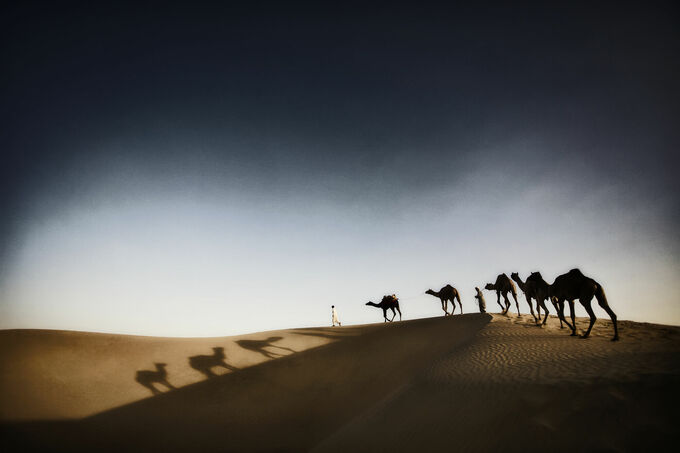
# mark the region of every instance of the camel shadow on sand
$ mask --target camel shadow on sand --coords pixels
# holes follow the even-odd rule
[[[240,369],[226,362],[226,355],[223,347],[212,347],[212,354],[206,355],[196,355],[188,358],[189,366],[202,374],[209,380],[221,376],[213,371],[217,368],[223,368],[231,372],[237,371]],[[179,389],[168,381],[168,373],[166,369],[167,363],[155,363],[156,370],[138,370],[135,375],[135,381],[144,387],[150,390],[154,397],[170,391]],[[239,340],[235,343],[244,349],[252,351],[262,355],[268,359],[275,359],[296,353],[293,349],[273,344],[284,338],[280,336],[273,336],[260,340]],[[336,339],[340,336],[332,336],[316,332],[307,332],[301,334]],[[167,391],[161,391],[164,386]]]
[[[225,361],[226,358],[223,347],[213,347],[213,355],[198,355],[189,357],[189,366],[205,375],[207,379],[216,378],[218,375],[214,373],[213,368],[218,367],[224,368],[231,371],[235,371],[239,369],[229,364]]]
[[[138,370],[135,375],[135,381],[147,388],[151,391],[153,395],[157,395],[163,393],[155,384],[160,384],[166,387],[168,391],[177,389],[167,380],[167,371],[165,368],[167,364],[163,363],[155,363],[156,370]]]
[[[289,348],[273,344],[275,342],[279,341],[284,337],[277,336],[273,336],[263,340],[239,340],[235,342],[242,348],[256,352],[270,359],[274,359],[288,355],[279,351],[287,351],[291,353],[296,353],[297,351]],[[276,351],[268,350],[267,348],[273,348],[278,350]]]
[[[179,389],[171,384],[168,378],[168,373],[166,369],[167,363],[155,363],[156,370],[138,370],[135,375],[135,381],[144,387],[150,390],[153,396]],[[208,380],[219,376],[212,369],[219,367],[224,368],[232,372],[240,369],[225,362],[225,358],[224,347],[213,347],[213,354],[209,355],[199,355],[188,357],[189,366],[203,374]],[[165,387],[166,391],[161,391],[161,386]]]

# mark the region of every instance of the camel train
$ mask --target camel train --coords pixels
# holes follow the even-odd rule
[[[609,305],[603,288],[598,282],[586,276],[578,269],[573,269],[557,277],[552,284],[548,284],[538,272],[532,272],[524,282],[516,271],[512,273],[510,278],[504,273],[498,275],[494,283],[487,283],[483,289],[496,292],[498,304],[502,314],[507,315],[511,305],[508,294],[512,295],[519,316],[521,316],[514,280],[524,294],[532,316],[537,325],[542,326],[546,324],[549,313],[546,301],[550,301],[555,309],[560,321],[560,329],[565,324],[569,327],[572,336],[576,336],[575,311],[574,302],[577,298],[588,313],[590,320],[588,329],[580,338],[588,338],[596,320],[592,307],[592,299],[595,298],[600,306],[607,312],[613,324],[614,334],[612,341],[619,340],[617,317]],[[210,379],[218,376],[212,368],[221,367],[233,371],[238,369],[226,363],[224,348],[214,346],[212,355],[200,355],[189,357],[189,365]],[[156,395],[163,393],[157,385],[165,386],[168,391],[176,389],[167,379],[166,363],[155,363],[156,370],[138,370],[135,376],[136,381]],[[438,291],[430,289],[424,292],[439,299],[445,316],[452,316],[455,312],[457,301],[462,315],[463,311],[459,290],[448,284]],[[369,301],[365,305],[381,308],[385,322],[392,322],[398,313],[401,322],[402,316],[397,296],[393,294],[384,296],[379,304]],[[236,343],[244,348],[259,352],[269,358],[276,358],[280,355],[272,353],[262,348],[270,346],[295,352],[291,349],[270,344],[282,337],[271,337],[265,340],[240,340]],[[476,296],[480,312],[485,313],[486,307],[482,291],[475,286]],[[569,304],[571,323],[564,317],[565,301]],[[448,312],[448,301],[452,303],[452,312]],[[392,310],[392,317],[388,319],[387,310]],[[535,313],[532,300],[537,304]]]
[[[566,324],[571,331],[571,336],[576,336],[575,313],[574,302],[577,298],[590,317],[590,323],[588,329],[580,338],[588,337],[597,318],[592,310],[592,298],[596,299],[601,308],[605,310],[613,323],[614,333],[612,341],[619,340],[617,317],[609,305],[603,288],[598,282],[586,276],[577,268],[558,276],[552,284],[548,284],[539,272],[532,272],[524,282],[516,271],[509,277],[504,273],[498,275],[494,283],[487,283],[483,289],[496,292],[498,304],[502,314],[507,315],[511,306],[508,295],[511,295],[516,305],[518,316],[521,316],[515,283],[524,294],[532,316],[536,324],[541,326],[546,324],[549,313],[546,301],[551,302],[558,316],[561,329]],[[452,316],[455,312],[457,300],[462,315],[463,311],[460,294],[456,288],[448,284],[438,291],[430,289],[424,292],[439,299],[445,316]],[[401,313],[398,299],[395,294],[384,296],[379,304],[369,301],[366,305],[381,308],[385,322],[392,322],[398,311],[401,321]],[[479,304],[480,312],[485,312],[485,304],[481,290],[476,286],[476,298]],[[565,319],[564,312],[565,302],[569,303],[571,323]],[[391,310],[393,314],[392,318],[388,319],[387,310]],[[448,301],[452,303],[452,312],[448,312]],[[537,311],[535,311],[531,300],[535,301]]]

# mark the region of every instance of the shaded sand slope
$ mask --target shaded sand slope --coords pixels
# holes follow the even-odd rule
[[[101,449],[112,451],[213,451],[277,449],[291,451],[306,451],[359,414],[398,391],[426,366],[453,348],[471,341],[490,319],[489,315],[467,315],[453,318],[435,318],[384,325],[380,324],[346,329],[310,329],[290,331],[298,335],[339,341],[321,347],[294,354],[190,385],[177,390],[104,412],[81,421],[61,422],[29,422],[4,424],[5,436],[18,446],[65,451]],[[346,331],[352,334],[336,337]]]
[[[102,412],[79,421],[46,421],[4,423],[1,436],[22,451],[28,448],[56,451],[548,451],[675,451],[680,369],[680,328],[620,321],[621,342],[611,343],[611,322],[599,320],[589,340],[569,337],[554,317],[547,328],[534,327],[529,317],[472,314],[343,329],[318,328],[287,331],[281,335],[323,338],[331,343],[188,385],[180,389]],[[578,318],[579,327],[584,328],[587,321]]]

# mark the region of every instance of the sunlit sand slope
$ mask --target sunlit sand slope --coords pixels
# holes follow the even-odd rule
[[[622,342],[610,342],[613,332],[610,321],[599,321],[588,340],[567,336],[556,319],[550,319],[548,328],[535,328],[527,316],[520,318],[495,315],[493,321],[480,332],[474,341],[452,351],[423,370],[402,392],[358,417],[317,446],[316,451],[343,451],[360,445],[368,451],[432,451],[443,447],[453,451],[645,451],[656,448],[662,451],[676,451],[677,415],[680,375],[680,328],[628,322],[619,322]],[[578,319],[577,324],[585,330],[588,320]]]
[[[326,344],[334,338],[358,333],[356,329],[338,329],[330,336],[309,334],[316,331],[311,329],[296,329],[218,338],[163,338],[66,331],[12,330],[0,331],[0,420],[23,420],[80,418],[149,397],[152,392],[134,380],[137,370],[155,370],[154,363],[166,363],[168,382],[177,388],[204,380],[206,376],[189,365],[189,357],[199,355],[212,355],[214,347],[223,347],[225,355],[224,363],[229,367],[214,367],[211,372],[220,375],[294,353]],[[163,392],[168,389],[162,385],[157,388]]]
[[[296,329],[255,334],[239,344],[243,337],[224,339],[146,339],[127,336],[128,347],[100,349],[96,357],[107,372],[96,374],[99,384],[84,388],[85,398],[69,382],[86,382],[78,357],[89,342],[70,344],[73,366],[61,368],[62,390],[68,388],[82,401],[98,400],[104,408],[81,420],[63,420],[64,412],[53,408],[54,416],[40,416],[34,421],[18,420],[12,410],[3,409],[2,436],[19,451],[28,448],[61,451],[462,451],[626,451],[669,447],[663,443],[673,440],[680,379],[680,328],[628,322],[620,322],[621,342],[612,343],[610,322],[599,320],[590,339],[570,338],[553,317],[546,328],[537,328],[526,318],[472,314],[459,316],[344,328]],[[158,361],[168,362],[168,378],[178,389],[155,396],[133,380],[135,370]],[[231,369],[209,380],[188,365],[188,357],[198,353],[209,354],[215,346],[224,347]],[[35,377],[30,385],[49,395],[54,376],[42,380]],[[121,394],[113,398],[108,394],[115,385],[104,386],[105,375],[116,375]],[[22,387],[7,376],[10,362],[2,356],[3,383],[13,382],[15,392]],[[3,386],[3,401],[14,401],[15,409],[23,396],[9,396]],[[45,412],[44,405],[27,398],[27,405]],[[144,352],[147,340],[161,342]],[[70,380],[68,370],[79,370]],[[110,403],[128,398],[127,404]],[[91,413],[96,405],[92,402],[86,412]],[[13,346],[3,345],[4,351],[11,351]]]

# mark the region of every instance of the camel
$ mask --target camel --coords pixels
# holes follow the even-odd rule
[[[445,312],[445,316],[454,314],[456,306],[455,301],[457,300],[460,307],[461,315],[463,311],[459,293],[457,289],[448,284],[442,288],[441,288],[439,292],[436,292],[429,288],[425,293],[439,298],[441,302],[442,308]],[[452,304],[452,311],[449,315],[447,308],[449,300]]]
[[[484,286],[486,290],[495,290],[497,294],[497,302],[502,310],[502,314],[507,314],[510,307],[510,303],[507,294],[511,293],[515,301],[518,312],[518,316],[521,316],[517,299],[515,286],[505,273],[498,275],[495,284],[488,283]],[[505,307],[501,304],[500,299],[502,293],[505,303]]]
[[[528,304],[529,304],[531,314],[533,317],[537,325],[541,325],[541,308],[543,308],[545,312],[545,317],[544,321],[547,320],[548,313],[547,308],[544,303],[544,298],[541,298],[541,296],[547,297],[547,293],[540,296],[538,294],[538,289],[536,284],[532,281],[527,280],[526,282],[522,281],[517,272],[513,272],[511,275],[511,279],[515,281],[519,287],[521,291],[523,291]],[[538,318],[534,312],[532,302],[532,298],[536,300],[536,309],[538,316]]]
[[[402,315],[399,306],[398,298],[394,295],[387,295],[382,298],[381,302],[377,304],[370,301],[365,304],[368,306],[374,306],[382,309],[385,322],[392,322],[396,314],[395,310],[399,312],[400,318],[400,322]],[[391,309],[393,313],[393,318],[388,320],[386,313],[388,309]]]
[[[558,305],[552,297],[550,297],[550,286],[543,278],[540,272],[532,272],[525,283],[534,285],[537,299],[542,298],[542,305],[545,311],[545,316],[542,325],[546,324],[549,313],[544,301],[547,299],[551,301],[554,307],[559,316],[559,310]],[[563,329],[563,324],[562,319],[558,317],[560,320],[560,328]],[[539,318],[540,316],[540,310],[539,312]]]
[[[572,331],[571,336],[576,336],[575,314],[574,307],[574,300],[577,298],[587,311],[590,318],[590,323],[588,329],[580,338],[586,338],[588,337],[597,318],[596,317],[591,306],[592,298],[595,297],[598,303],[608,314],[613,323],[614,331],[614,336],[611,341],[615,341],[619,340],[617,322],[617,317],[610,307],[607,300],[605,293],[601,285],[594,280],[582,274],[580,270],[576,268],[569,271],[568,273],[558,276],[550,287],[550,297],[554,298],[559,308],[559,315],[561,319]],[[571,325],[564,317],[564,301],[569,302],[571,319]]]

